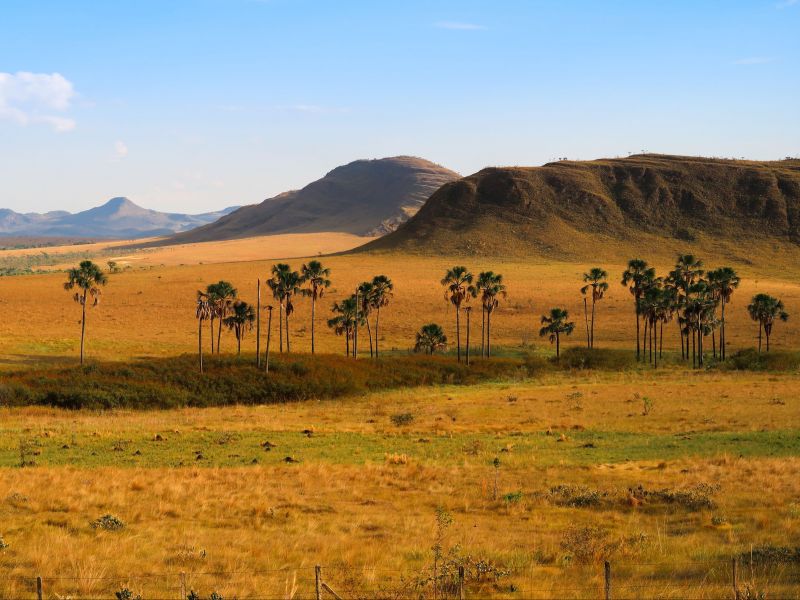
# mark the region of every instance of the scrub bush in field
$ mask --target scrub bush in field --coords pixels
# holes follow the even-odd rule
[[[126,526],[123,521],[117,517],[109,514],[107,514],[91,522],[91,527],[94,529],[100,529],[108,531],[117,531],[122,529]]]

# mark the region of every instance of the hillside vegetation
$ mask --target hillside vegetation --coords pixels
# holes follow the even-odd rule
[[[364,246],[365,250],[397,249],[439,253],[506,255],[537,254],[570,258],[619,255],[616,246],[622,244],[630,254],[634,243],[652,253],[667,245],[670,249],[691,244],[693,248],[716,248],[716,253],[746,259],[740,243],[745,242],[796,249],[800,238],[800,160],[765,162],[727,160],[645,154],[626,158],[589,161],[562,161],[538,167],[489,168],[446,185],[436,192],[415,216],[395,232]]]

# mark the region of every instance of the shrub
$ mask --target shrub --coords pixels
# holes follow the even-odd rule
[[[640,501],[652,501],[678,505],[693,511],[704,509],[712,509],[715,505],[711,497],[719,489],[719,485],[702,483],[689,488],[676,490],[675,489],[647,490],[641,486],[629,490],[632,497]]]
[[[729,357],[727,361],[723,363],[718,363],[717,368],[724,369],[762,371],[795,371],[800,369],[800,352],[774,351],[758,353],[756,349],[745,349],[737,352]]]
[[[398,427],[408,425],[412,423],[415,418],[413,414],[409,413],[400,413],[391,415],[390,419],[393,424]]]
[[[560,506],[577,507],[595,507],[600,505],[602,500],[607,494],[582,486],[564,484],[551,487],[548,495],[551,501]]]
[[[571,347],[562,351],[561,356],[558,362],[559,366],[565,369],[599,369],[613,371],[619,371],[640,368],[634,354],[628,350],[605,349],[590,349],[582,347]]]
[[[115,593],[116,600],[142,600],[141,595],[135,595],[132,591],[127,588],[123,588]]]
[[[117,531],[122,529],[125,527],[125,523],[117,517],[109,514],[107,514],[89,523],[93,529],[100,529],[110,531]]]
[[[0,550],[3,550],[9,547],[9,546],[4,540],[2,536],[0,536]]]

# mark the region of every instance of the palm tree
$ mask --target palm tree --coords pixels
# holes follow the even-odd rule
[[[438,351],[447,349],[447,338],[443,331],[442,327],[435,323],[431,323],[421,327],[416,336],[414,351],[419,352],[424,351],[426,354],[431,355]]]
[[[678,290],[679,296],[679,300],[684,312],[683,319],[688,327],[686,338],[686,348],[685,355],[688,360],[689,354],[689,333],[694,334],[693,343],[696,343],[697,326],[692,327],[692,321],[687,315],[687,310],[692,309],[697,313],[698,305],[690,306],[693,287],[699,283],[704,273],[702,268],[703,264],[701,260],[690,254],[678,255],[674,270],[669,274]],[[697,292],[704,288],[694,288]],[[692,352],[693,360],[697,352]]]
[[[472,296],[480,295],[482,308],[482,356],[490,357],[490,353],[491,313],[499,306],[500,298],[507,298],[506,286],[502,282],[504,277],[500,274],[496,274],[491,271],[487,271],[479,273],[474,289],[471,293]]]
[[[552,308],[549,314],[541,316],[541,322],[544,326],[540,329],[539,333],[540,337],[548,336],[551,344],[555,342],[556,346],[557,358],[560,358],[560,335],[569,335],[574,331],[575,323],[568,321],[569,316],[567,310],[559,308]]]
[[[350,356],[350,342],[353,338],[358,310],[358,304],[355,295],[344,299],[340,302],[334,302],[331,311],[336,315],[327,321],[328,326],[333,329],[336,335],[344,335],[346,344],[346,356]]]
[[[372,285],[373,289],[372,294],[372,306],[376,309],[375,330],[375,356],[377,359],[379,352],[379,321],[381,308],[388,305],[393,295],[394,286],[391,280],[385,275],[378,275],[373,278]]]
[[[219,321],[217,331],[216,353],[220,354],[221,337],[221,333],[223,325],[223,321],[229,314],[233,303],[237,296],[237,290],[228,281],[220,280],[218,283],[207,285],[207,292],[208,298],[212,311],[211,323],[212,337],[212,353],[213,351],[213,322],[216,318]]]
[[[301,267],[302,281],[309,286],[301,291],[303,295],[311,298],[312,303],[311,324],[311,353],[315,354],[315,309],[316,301],[323,296],[324,290],[331,286],[331,281],[327,278],[330,274],[330,269],[324,268],[318,260],[313,260]]]
[[[732,267],[722,267],[708,273],[707,276],[716,298],[721,308],[720,333],[720,356],[722,360],[726,360],[726,343],[727,345],[726,332],[725,307],[730,301],[733,293],[740,283],[740,279]]]
[[[457,357],[459,363],[461,359],[460,332],[460,312],[462,304],[468,301],[470,296],[474,297],[477,294],[475,288],[471,285],[473,280],[473,274],[466,269],[468,268],[461,266],[456,266],[447,271],[441,283],[445,288],[445,299],[455,306],[456,314]]]
[[[636,329],[637,359],[639,359],[641,354],[640,343],[640,324],[639,320],[640,312],[639,304],[644,292],[644,289],[647,282],[655,278],[655,270],[649,267],[646,261],[639,259],[633,259],[629,261],[627,268],[623,273],[621,284],[629,287],[630,292],[633,296],[635,301]]]
[[[267,282],[273,292],[273,295],[278,301],[283,312],[283,319],[279,319],[280,351],[283,352],[283,326],[285,325],[286,352],[290,352],[289,329],[289,317],[294,310],[292,299],[301,289],[302,278],[297,271],[292,271],[290,266],[284,263],[280,263],[273,266],[272,271],[272,278]]]
[[[68,271],[68,278],[64,285],[65,290],[79,289],[73,295],[74,301],[81,305],[82,312],[81,323],[80,358],[80,364],[83,365],[84,359],[84,352],[86,321],[86,309],[87,299],[91,298],[93,307],[98,304],[101,293],[100,286],[106,285],[108,280],[98,265],[89,260],[81,261],[78,267],[73,268]]]
[[[766,339],[766,351],[769,352],[770,348],[769,342],[775,320],[787,321],[789,317],[788,313],[784,309],[784,305],[782,301],[766,294],[761,293],[754,296],[747,309],[751,319],[759,323],[758,350],[760,354],[762,346],[762,329]]]
[[[223,323],[230,330],[234,332],[237,342],[237,355],[241,355],[241,342],[247,330],[251,330],[255,319],[255,313],[252,305],[240,300],[233,301],[232,309],[229,315],[224,318]]]
[[[198,348],[200,373],[203,373],[204,367],[203,362],[202,339],[202,335],[203,321],[211,318],[213,313],[209,301],[207,293],[198,290],[197,294],[196,313],[196,317],[198,320]]]
[[[607,272],[600,268],[596,267],[591,269],[583,275],[583,281],[588,284],[581,288],[581,292],[585,297],[591,289],[591,326],[589,342],[589,347],[594,348],[595,308],[597,302],[602,299],[609,286],[606,280],[608,276]]]
[[[370,357],[374,356],[373,340],[370,325],[369,317],[374,301],[373,295],[375,290],[372,282],[362,282],[357,288],[357,296],[359,308],[359,315],[362,317],[366,324],[370,349]]]

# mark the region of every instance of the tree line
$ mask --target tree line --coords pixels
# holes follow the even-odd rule
[[[704,365],[709,337],[713,358],[725,361],[727,355],[726,307],[742,281],[734,269],[728,266],[706,271],[701,260],[690,254],[679,255],[673,269],[662,277],[643,259],[631,259],[622,275],[620,283],[630,291],[634,305],[637,360],[648,360],[655,368],[663,357],[664,326],[674,321],[677,326],[682,359],[699,368]],[[257,306],[238,298],[238,290],[229,282],[221,280],[197,291],[195,313],[198,324],[198,357],[201,372],[204,358],[203,328],[207,322],[211,353],[220,353],[223,328],[233,333],[239,355],[246,332],[257,329],[257,365],[261,365],[261,314],[264,309],[268,314],[265,364],[268,371],[274,305],[261,306],[261,279],[257,283]],[[456,359],[470,363],[472,299],[478,302],[481,310],[481,358],[491,357],[492,315],[507,296],[503,275],[485,270],[476,276],[466,266],[455,266],[447,270],[441,281],[446,302],[455,308]],[[370,357],[379,357],[380,310],[388,306],[394,294],[394,283],[385,275],[377,275],[370,280],[360,283],[350,295],[333,303],[326,323],[334,334],[343,337],[346,357],[358,357],[359,329],[366,329]],[[316,305],[331,285],[330,269],[313,259],[296,271],[285,263],[275,264],[265,282],[277,304],[279,351],[291,352],[290,320],[298,296],[310,298],[311,304],[311,354],[316,352]],[[69,271],[65,289],[76,290],[72,298],[81,306],[80,362],[85,361],[86,306],[99,304],[101,288],[107,284],[108,276],[92,261],[87,260]],[[582,294],[587,348],[594,349],[598,307],[609,288],[607,271],[595,266],[583,274]],[[787,320],[789,315],[780,299],[759,292],[746,307],[750,318],[758,324],[758,352],[769,349],[774,323]],[[571,335],[577,327],[566,308],[554,307],[541,316],[539,335],[548,338],[559,358],[562,337]],[[448,338],[438,323],[427,323],[416,332],[414,350],[431,354],[448,349]],[[465,345],[462,353],[462,312],[465,322]]]

